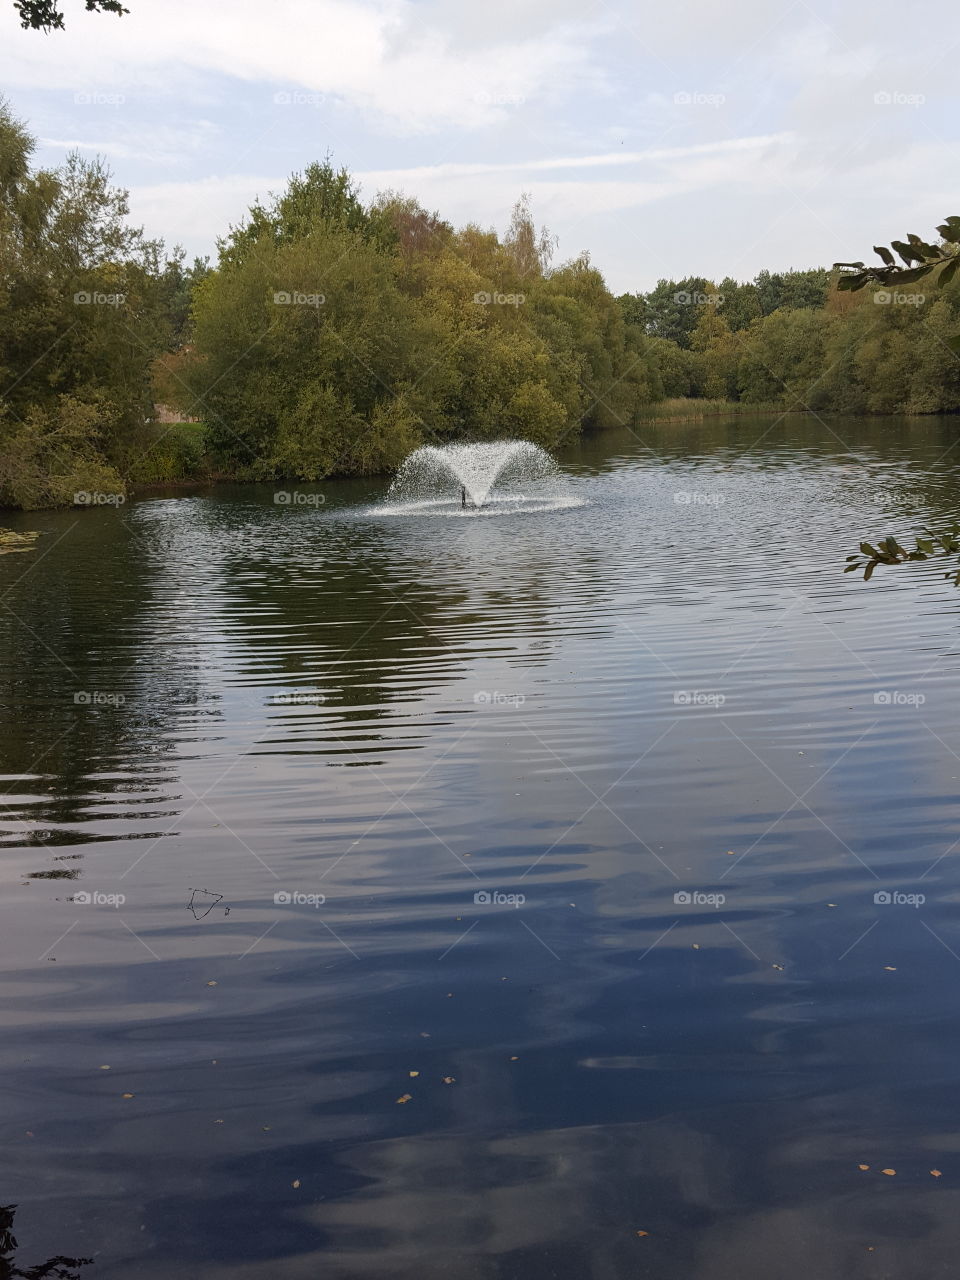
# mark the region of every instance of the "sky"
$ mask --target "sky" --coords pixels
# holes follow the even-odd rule
[[[519,193],[530,193],[535,219],[558,237],[557,262],[587,250],[615,293],[648,290],[661,278],[750,279],[761,269],[780,270],[872,258],[871,246],[914,231],[927,239],[945,215],[955,213],[960,124],[955,91],[960,25],[943,0],[895,6],[882,0],[659,0],[657,5],[567,0],[128,0],[128,16],[86,13],[81,0],[63,0],[65,32],[22,31],[11,0],[0,0],[0,83],[14,111],[39,140],[35,162],[54,166],[72,149],[107,160],[117,184],[129,190],[132,221],[193,255],[215,255],[217,237],[241,221],[252,200],[282,190],[290,174],[327,155],[354,174],[366,200],[387,187],[410,195],[457,226],[471,221],[503,231]]]

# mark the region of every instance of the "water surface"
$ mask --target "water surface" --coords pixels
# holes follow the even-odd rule
[[[869,585],[841,569],[862,534],[909,533],[958,516],[956,420],[724,419],[596,436],[560,454],[574,502],[480,519],[384,514],[385,480],[300,486],[316,503],[276,503],[272,486],[146,495],[121,507],[3,517],[43,533],[35,552],[0,558],[1,845],[3,1204],[14,1205],[20,1268],[62,1255],[95,1280],[415,1280],[538,1280],[648,1276],[668,1280],[911,1278],[954,1274],[960,1170],[958,987],[959,596],[934,563],[879,572]]]

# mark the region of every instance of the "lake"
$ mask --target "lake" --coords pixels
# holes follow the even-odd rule
[[[603,434],[558,455],[578,505],[481,519],[379,513],[385,479],[296,486],[313,500],[276,504],[272,485],[144,494],[124,505],[2,516],[5,524],[42,531],[34,552],[0,557],[2,941],[3,1196],[21,1273],[57,1256],[64,1274],[107,1280],[427,1280],[923,1278],[954,1273],[960,1172],[958,1115],[960,598],[937,562],[880,570],[869,584],[841,571],[860,539],[948,522],[957,516],[958,420],[814,418],[725,418]]]

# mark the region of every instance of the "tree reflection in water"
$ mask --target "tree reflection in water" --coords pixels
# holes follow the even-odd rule
[[[0,1280],[13,1280],[18,1277],[22,1280],[42,1280],[46,1277],[53,1277],[57,1280],[81,1280],[77,1268],[89,1265],[94,1261],[89,1258],[72,1258],[60,1255],[31,1267],[21,1268],[12,1255],[19,1247],[13,1232],[13,1224],[17,1205],[0,1206]]]

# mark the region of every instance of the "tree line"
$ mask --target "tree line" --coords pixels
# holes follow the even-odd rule
[[[389,471],[419,444],[513,436],[554,448],[581,432],[635,424],[663,398],[686,397],[841,412],[945,412],[960,408],[960,372],[947,343],[957,330],[958,285],[924,283],[923,295],[903,290],[845,292],[827,270],[760,273],[754,281],[661,280],[652,291],[614,297],[586,253],[555,265],[555,239],[534,224],[528,200],[520,197],[505,235],[471,224],[459,229],[401,193],[387,191],[364,203],[350,174],[324,159],[291,178],[283,192],[255,205],[219,240],[216,262],[193,261],[128,225],[127,202],[102,163],[71,156],[57,169],[32,168],[33,139],[4,103],[0,105],[0,505],[31,508],[72,503],[78,494],[123,494],[127,485],[204,476],[306,480]],[[199,422],[157,422],[154,406],[160,402]]]

